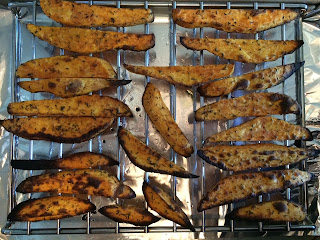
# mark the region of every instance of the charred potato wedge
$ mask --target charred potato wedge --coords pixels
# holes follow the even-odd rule
[[[125,104],[117,99],[111,97],[95,95],[89,96],[78,96],[70,98],[62,99],[38,100],[28,101],[22,102],[10,103],[7,108],[8,113],[13,115],[20,116],[66,116],[97,117],[116,117],[123,116],[132,117],[132,113],[129,107]]]
[[[65,218],[74,216],[94,211],[96,209],[95,205],[88,200],[81,199],[72,197],[60,196],[55,196],[51,197],[47,197],[38,199],[30,199],[26,201],[20,203],[9,213],[8,218],[9,221],[28,221],[32,222],[46,220],[53,220]]]
[[[258,117],[254,119],[244,123],[232,128],[226,130],[213,135],[207,138],[206,142],[235,141],[260,141],[283,140],[306,140],[308,141],[313,139],[311,132],[306,128],[302,127],[298,125],[294,125],[282,120],[277,119],[273,117],[267,116],[269,117]]]
[[[298,103],[290,97],[284,94],[274,93],[254,93],[235,98],[223,100],[204,106],[198,109],[195,113],[195,117],[196,121],[224,120],[230,119],[234,119],[239,117],[260,116],[282,114],[289,114],[291,113],[296,114],[300,114],[300,107]]]
[[[173,21],[180,26],[188,28],[193,28],[210,27],[227,32],[246,33],[256,33],[273,28],[291,21],[298,17],[298,12],[290,9],[279,10],[271,9],[256,10],[234,9],[207,9],[203,10],[189,9],[173,9],[172,14]]]
[[[47,16],[55,21],[68,26],[89,27],[107,26],[118,27],[124,27],[137,25],[142,24],[150,23],[154,21],[153,11],[149,9],[132,9],[118,8],[99,6],[91,5],[60,0],[41,0],[40,4],[43,11]]]
[[[108,171],[93,169],[84,169],[86,170],[64,171],[55,173],[51,173],[34,176],[28,178],[19,184],[15,191],[23,193],[44,192],[67,193],[74,194],[83,194],[100,196],[118,198],[135,198],[135,193],[130,187],[123,184],[114,176],[107,172]]]
[[[160,220],[161,219],[157,217],[152,214],[145,209],[140,209],[133,206],[108,205],[110,206],[101,207],[98,211],[105,216],[117,222],[124,223],[128,223],[132,224],[136,226],[147,226]]]
[[[163,80],[175,85],[191,86],[208,82],[208,81],[225,77],[229,76],[233,73],[234,69],[234,65],[232,64],[211,65],[201,66],[181,66],[159,67],[150,67],[140,66],[126,65],[125,63],[124,67],[129,71],[137,74],[144,75]]]
[[[63,143],[78,143],[83,142],[89,140],[102,133],[109,127],[110,127],[114,120],[113,118],[104,118],[100,117],[96,118],[90,117],[74,117],[62,118],[43,117],[39,118],[18,118],[0,121],[0,125],[2,125],[7,131],[12,133],[20,137],[31,140],[43,140],[56,142]]]
[[[260,63],[264,62],[273,61],[283,56],[291,53],[303,45],[303,41],[301,40],[296,41],[292,40],[285,41],[273,40],[262,40],[240,39],[223,39],[195,38],[181,37],[180,41],[182,45],[188,49],[200,51],[201,50],[206,50],[222,58],[227,59],[233,60],[245,63]]]
[[[30,32],[41,40],[45,41],[54,46],[57,47],[74,52],[86,54],[118,49],[137,51],[145,51],[155,46],[155,38],[153,34],[143,35],[145,34],[138,34],[115,32],[95,30],[79,28],[57,27],[36,26],[28,23],[27,27]]]
[[[310,181],[311,177],[310,173],[294,169],[289,169],[287,170],[281,170],[264,172],[235,174],[222,179],[202,198],[198,205],[198,211],[202,211],[207,209],[226,204],[240,201],[262,194],[279,191],[283,191],[287,188],[292,188],[300,185],[306,182]]]
[[[194,150],[192,146],[181,130],[177,124],[174,120],[169,110],[163,101],[161,97],[160,91],[152,84],[148,83],[142,98],[143,107],[148,115],[154,126],[160,133],[161,135],[173,149],[177,153],[185,157],[190,157]]]
[[[31,60],[22,64],[17,68],[16,73],[17,78],[82,78],[104,78],[115,79],[117,76],[114,70],[109,62],[100,58],[85,56],[72,57],[70,56],[57,56],[53,57],[43,58]]]
[[[194,232],[195,232],[195,228],[194,227],[187,216],[183,211],[171,197],[164,191],[160,189],[155,186],[153,186],[146,182],[144,182],[142,188],[144,196],[150,208],[155,211],[161,216],[174,222],[179,224],[183,227],[187,228]]]
[[[165,158],[159,153],[141,141],[127,130],[123,127],[119,127],[118,134],[119,143],[122,147],[133,164],[138,167],[148,172],[152,172],[171,175],[184,178],[194,178],[199,177],[188,172],[182,167],[170,161]]]

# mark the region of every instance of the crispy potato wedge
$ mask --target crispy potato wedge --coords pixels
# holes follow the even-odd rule
[[[155,36],[152,34],[139,34],[115,32],[87,29],[79,28],[57,27],[36,26],[31,24],[27,24],[28,30],[34,35],[40,39],[47,42],[52,45],[63,49],[78,53],[82,53],[86,54],[118,49],[137,51],[145,51],[155,46]]]
[[[181,66],[159,67],[152,67],[138,66],[128,65],[124,64],[124,67],[129,71],[137,74],[144,75],[159,79],[164,80],[172,84],[177,85],[191,86],[199,84],[208,82],[208,81],[229,76],[233,73],[234,69],[234,65],[232,64],[211,65],[201,66]]]
[[[35,81],[26,81],[18,82],[19,86],[28,91],[33,93],[44,92],[48,92],[63,98],[89,94],[89,93],[113,86],[125,85],[131,82],[131,80],[118,80],[114,79],[94,78],[52,78],[48,79],[42,79]]]
[[[298,17],[298,12],[293,10],[287,9],[282,10],[276,9],[247,10],[243,9],[207,9],[203,10],[195,9],[172,9],[172,17],[174,22],[182,27],[191,28],[210,27],[227,32],[246,33],[255,33],[267,30],[291,21]]]
[[[143,24],[150,23],[154,21],[154,17],[153,13],[151,9],[132,9],[118,8],[99,6],[77,3],[70,2],[61,0],[41,0],[40,4],[43,11],[46,15],[55,21],[65,25],[83,27],[94,27],[103,26],[122,27],[138,25]]]
[[[235,174],[222,179],[202,198],[198,205],[198,211],[202,211],[207,209],[226,204],[240,201],[262,194],[278,191],[283,191],[287,188],[292,188],[300,185],[310,180],[312,176],[310,173],[294,169],[289,169],[285,170],[280,170],[263,172]]]
[[[303,41],[301,40],[296,41],[292,40],[285,41],[273,40],[262,40],[240,39],[223,39],[195,38],[181,37],[180,41],[182,45],[188,49],[195,50],[206,50],[220,57],[225,59],[229,59],[241,62],[248,63],[260,63],[264,62],[273,61],[283,56],[291,53],[303,45]]]
[[[313,139],[311,132],[306,128],[296,125],[291,124],[285,121],[277,119],[273,117],[268,116],[266,117],[258,117],[254,119],[244,123],[232,128],[226,130],[213,135],[207,138],[206,142],[235,141],[259,141],[282,140],[304,140],[308,141]]]
[[[88,96],[84,95],[85,96],[78,96],[70,98],[62,99],[38,100],[10,103],[7,108],[8,113],[17,116],[79,116],[83,117],[87,116],[98,117],[116,117],[123,116],[132,117],[132,113],[129,107],[125,104],[117,99],[110,97],[106,96],[92,95]]]
[[[160,220],[161,219],[157,217],[152,214],[145,209],[140,209],[134,206],[133,206],[108,205],[110,206],[105,206],[99,209],[98,211],[105,216],[117,222],[124,223],[128,223],[132,224],[136,226],[147,226]]]
[[[257,221],[280,222],[298,222],[303,221],[306,217],[306,213],[302,206],[285,200],[279,200],[277,201],[265,202],[257,204],[253,204],[248,206],[238,208],[234,210],[225,217],[229,218],[236,219],[241,219],[253,221]]]
[[[95,205],[88,200],[81,199],[73,197],[61,196],[48,197],[37,199],[30,199],[26,201],[20,203],[9,213],[8,218],[9,221],[28,221],[32,222],[46,220],[52,220],[65,218],[74,216],[94,211],[96,209]]]
[[[19,118],[4,120],[0,121],[0,125],[1,125],[8,131],[20,137],[31,140],[43,140],[56,142],[63,143],[78,143],[86,141],[102,133],[109,127],[110,127],[114,120],[113,118],[108,118],[78,117],[58,118],[48,117],[42,117],[40,118]]]
[[[235,98],[223,100],[210,104],[204,106],[198,109],[195,113],[195,117],[196,121],[203,121],[233,119],[239,117],[260,116],[282,114],[300,114],[300,107],[298,103],[290,97],[284,94],[274,93],[254,93]]]
[[[184,178],[194,178],[199,177],[188,172],[182,167],[170,161],[165,158],[159,153],[141,141],[131,133],[123,127],[119,127],[118,132],[118,139],[120,144],[133,164],[138,167],[148,172],[152,172],[171,175]]]
[[[90,152],[80,152],[55,160],[11,160],[11,167],[18,169],[31,170],[54,169],[66,169],[70,170],[75,169],[86,169],[90,168],[97,169],[106,169],[110,166],[118,165],[119,163],[110,157],[103,154],[96,153]]]
[[[304,65],[304,61],[299,63],[295,63],[282,66],[279,66],[250,73],[235,77],[226,78],[224,79],[208,83],[201,86],[197,89],[200,95],[207,97],[216,97],[228,94],[237,90],[263,90],[269,88],[278,84],[282,82],[288,78],[302,66]]]
[[[115,79],[117,76],[114,70],[109,62],[105,60],[99,58],[86,56],[79,56],[75,57],[67,56],[57,56],[53,57],[43,58],[31,60],[22,64],[17,68],[16,73],[17,78],[106,78]]]
[[[183,227],[187,228],[194,232],[195,232],[195,228],[194,227],[187,216],[183,211],[177,204],[166,192],[159,188],[146,182],[144,182],[142,188],[144,196],[150,208],[155,211],[161,216],[174,222],[179,224]]]
[[[166,106],[161,97],[160,91],[152,84],[148,83],[142,98],[143,107],[148,115],[154,126],[173,149],[177,153],[185,157],[190,157],[194,150],[192,146],[181,130],[177,124],[174,120],[169,110]]]
[[[55,173],[51,173],[34,176],[28,178],[20,183],[16,189],[17,192],[25,193],[42,192],[55,192],[59,193],[82,194],[101,196],[119,198],[133,198],[136,196],[134,191],[130,187],[123,184],[114,176],[107,172],[108,171],[93,169],[84,169],[86,170],[64,171]]]
[[[234,171],[244,171],[249,169],[260,168],[264,168],[277,167],[295,163],[306,159],[309,157],[313,156],[313,152],[300,148],[277,145],[273,144],[262,143],[260,144],[253,144],[237,146],[231,146],[221,145],[206,147],[198,150],[197,154],[208,163],[225,170]]]

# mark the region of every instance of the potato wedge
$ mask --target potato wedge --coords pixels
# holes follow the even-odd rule
[[[97,169],[108,169],[108,167],[120,164],[110,157],[103,154],[96,153],[90,152],[80,152],[55,160],[11,160],[11,167],[18,169],[31,170],[54,169],[65,169],[69,170],[76,169],[86,169],[90,168]]]
[[[213,135],[207,138],[206,142],[235,141],[260,141],[283,140],[304,140],[308,141],[313,139],[311,132],[306,128],[296,125],[291,124],[285,121],[277,119],[273,117],[268,116],[266,117],[258,117],[254,119],[244,123],[232,128],[226,130]]]
[[[171,197],[164,191],[155,186],[150,184],[146,182],[144,182],[142,188],[144,196],[150,208],[155,211],[161,216],[174,222],[179,224],[183,227],[187,228],[194,232],[195,232],[195,228],[194,227],[187,216],[183,211]]]
[[[208,82],[208,81],[229,76],[233,73],[234,69],[234,65],[232,64],[211,65],[201,66],[181,66],[159,67],[152,67],[138,66],[128,65],[124,64],[124,67],[129,71],[137,74],[144,75],[159,79],[164,80],[172,84],[177,85],[191,86],[199,84]]]
[[[113,79],[117,77],[116,73],[109,62],[99,58],[86,56],[79,56],[75,57],[67,56],[57,56],[53,57],[43,58],[31,60],[22,64],[17,68],[16,73],[17,78],[108,78]]]
[[[98,211],[105,216],[117,222],[124,223],[128,223],[132,224],[136,226],[147,226],[160,220],[161,219],[157,217],[152,214],[145,209],[140,209],[134,206],[133,206],[108,205],[110,206],[105,206],[99,209]]]
[[[118,8],[99,6],[91,5],[60,0],[41,0],[40,4],[43,11],[46,15],[55,21],[65,25],[83,27],[93,27],[104,26],[121,27],[132,26],[142,24],[150,23],[154,21],[154,17],[153,13],[151,9],[132,9]]]
[[[17,116],[79,116],[83,117],[87,116],[98,117],[116,117],[123,116],[132,117],[132,113],[130,109],[127,105],[120,101],[114,98],[105,96],[93,95],[88,96],[78,96],[70,98],[62,99],[38,100],[10,103],[7,108],[8,113]]]
[[[190,157],[194,150],[192,146],[179,127],[174,120],[169,110],[166,106],[161,97],[160,91],[152,84],[148,83],[142,98],[143,107],[148,115],[154,126],[173,149],[177,153],[185,157]]]
[[[172,9],[172,17],[174,22],[182,27],[191,28],[210,27],[227,32],[246,33],[255,33],[267,30],[291,21],[298,17],[298,12],[293,10],[287,9],[279,10],[281,9],[261,9],[257,10],[233,9],[207,9],[203,10],[195,9]]]
[[[159,153],[141,141],[126,129],[120,126],[118,130],[118,139],[120,144],[126,153],[128,157],[134,165],[148,172],[152,172],[171,175],[184,178],[194,178],[199,177],[188,172],[182,167],[170,161],[165,158]]]
[[[78,143],[86,141],[102,133],[109,127],[110,127],[114,120],[113,118],[108,118],[78,117],[58,118],[46,117],[42,117],[40,118],[19,118],[4,120],[0,121],[0,125],[1,125],[8,131],[20,137],[31,140],[43,140],[56,142],[63,143]]]
[[[109,87],[123,85],[127,84],[131,82],[131,80],[118,80],[114,79],[94,78],[52,78],[48,79],[42,79],[35,81],[26,81],[18,82],[19,86],[28,91],[33,93],[44,92],[48,92],[63,98],[89,94],[89,93],[103,89]]]
[[[300,107],[298,103],[290,97],[284,94],[274,93],[254,93],[235,98],[223,100],[210,104],[204,106],[198,109],[195,113],[195,117],[196,121],[224,120],[229,119],[234,119],[238,117],[260,116],[282,114],[300,114]]]
[[[277,145],[273,144],[262,143],[260,144],[253,144],[237,146],[231,146],[221,145],[206,147],[198,150],[197,154],[208,163],[218,167],[225,170],[234,171],[244,171],[249,169],[277,167],[295,163],[306,159],[309,157],[313,156],[313,152],[300,148]]]
[[[252,204],[248,206],[238,208],[234,210],[225,217],[229,218],[236,219],[241,219],[253,221],[257,221],[280,222],[298,222],[303,221],[306,217],[306,213],[302,206],[285,200],[279,200],[277,201],[273,201],[256,204]]]
[[[195,50],[206,50],[220,57],[225,59],[229,59],[241,62],[248,63],[260,63],[264,62],[273,61],[283,56],[291,53],[303,45],[303,41],[301,40],[296,41],[292,40],[285,41],[273,40],[262,40],[240,39],[223,39],[195,38],[181,37],[180,41],[182,45],[188,49]]]
[[[245,74],[240,76],[227,78],[209,83],[201,86],[197,89],[201,96],[210,97],[216,97],[228,94],[237,90],[263,90],[269,88],[278,84],[282,82],[288,78],[302,66],[304,65],[304,62],[300,62],[271,68]]]
[[[63,49],[78,53],[82,53],[86,54],[118,49],[137,51],[145,51],[155,46],[155,36],[152,34],[139,34],[115,32],[87,29],[79,28],[57,27],[36,26],[31,24],[27,24],[27,27],[30,32],[40,39],[47,42],[52,45]]]
[[[262,194],[278,191],[283,191],[287,188],[293,188],[311,180],[312,175],[310,173],[294,169],[288,169],[286,170],[280,170],[263,172],[235,174],[222,179],[202,198],[198,205],[198,211],[202,211],[211,208],[233,202],[237,202]]]
[[[26,201],[20,203],[9,213],[8,218],[9,221],[28,221],[32,222],[46,220],[52,220],[65,218],[74,216],[94,211],[96,209],[95,205],[88,200],[81,199],[73,197],[61,196],[48,197],[37,199],[30,199]]]
[[[20,183],[16,189],[17,192],[25,193],[42,192],[71,193],[69,194],[83,194],[101,196],[117,198],[133,198],[136,196],[134,191],[130,187],[123,184],[114,176],[107,172],[108,171],[93,169],[84,169],[86,170],[64,171],[55,173],[51,173],[34,176],[28,178]]]

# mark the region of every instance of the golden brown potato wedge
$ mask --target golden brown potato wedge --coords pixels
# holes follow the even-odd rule
[[[303,41],[301,40],[296,41],[292,40],[285,41],[273,40],[262,40],[240,39],[223,39],[195,38],[181,37],[180,41],[182,45],[188,49],[195,50],[206,50],[220,57],[225,59],[229,59],[241,62],[248,63],[260,63],[264,62],[273,61],[283,56],[291,53],[303,45]]]
[[[98,211],[105,216],[115,221],[122,223],[128,223],[132,224],[136,226],[147,226],[160,220],[161,219],[157,217],[152,214],[145,209],[140,209],[134,206],[133,206],[108,205],[110,206],[105,206],[99,209]]]
[[[233,73],[234,69],[234,65],[232,64],[211,65],[199,66],[181,66],[159,67],[152,67],[138,66],[128,65],[124,64],[124,67],[129,71],[137,74],[144,75],[159,79],[164,80],[172,84],[177,85],[191,86],[199,84],[208,82],[208,81],[229,76]]]
[[[278,84],[282,82],[289,77],[302,66],[304,65],[304,62],[300,62],[271,68],[245,74],[240,76],[227,78],[209,83],[203,85],[198,88],[198,92],[203,96],[208,97],[215,97],[228,94],[237,90],[263,90],[269,88]]]
[[[174,151],[183,156],[188,157],[192,154],[194,150],[192,146],[179,127],[174,120],[169,110],[166,106],[161,97],[160,91],[152,84],[148,83],[142,98],[143,107],[148,115],[154,126],[173,149]]]
[[[182,167],[170,161],[165,158],[159,153],[141,141],[127,130],[123,127],[119,127],[118,132],[118,136],[119,142],[122,147],[133,164],[138,167],[148,172],[152,172],[171,175],[184,178],[194,178],[199,177],[188,172]]]
[[[114,120],[113,118],[104,118],[100,117],[96,118],[90,117],[74,117],[62,118],[44,117],[39,118],[19,118],[4,120],[0,121],[0,125],[1,125],[8,131],[18,136],[26,139],[35,140],[43,140],[56,142],[63,143],[78,143],[86,141],[102,133],[109,127],[110,127]]]
[[[36,26],[28,23],[27,27],[30,32],[40,39],[47,42],[52,45],[69,51],[86,54],[118,49],[137,51],[145,51],[155,46],[155,36],[152,34],[139,34],[115,32],[87,29],[79,28],[57,27]]]
[[[54,169],[66,169],[70,170],[75,169],[86,169],[90,168],[97,169],[108,169],[109,166],[118,165],[119,163],[110,157],[103,154],[96,153],[90,152],[81,152],[77,153],[55,160],[11,160],[11,167],[18,169],[31,170]]]
[[[91,5],[60,0],[41,0],[40,4],[43,11],[46,15],[55,21],[69,26],[90,27],[106,26],[121,27],[132,26],[136,25],[149,23],[153,22],[154,18],[153,13],[151,9],[134,9],[118,8],[99,6]]]
[[[191,223],[189,219],[185,213],[183,211],[177,204],[166,192],[159,188],[146,182],[144,182],[142,188],[144,196],[150,208],[155,211],[161,216],[174,222],[179,224],[183,227],[187,228],[194,232],[195,230],[194,226]]]
[[[261,194],[273,192],[278,191],[283,191],[287,188],[292,188],[300,185],[305,182],[310,181],[311,177],[312,177],[310,173],[294,169],[289,169],[287,170],[280,170],[263,172],[235,174],[222,179],[202,198],[198,205],[198,211],[202,211],[211,208],[229,203],[241,201]]]
[[[87,116],[98,117],[116,117],[123,116],[132,117],[132,113],[129,107],[125,104],[117,99],[110,97],[106,96],[92,95],[88,96],[84,95],[85,96],[78,96],[70,98],[62,99],[38,100],[28,101],[22,102],[10,103],[7,108],[8,113],[13,115],[20,116],[79,116],[83,117]]]
[[[48,92],[63,98],[89,94],[89,93],[103,89],[109,87],[123,85],[127,84],[131,82],[131,80],[118,80],[114,79],[94,78],[51,78],[47,79],[42,79],[35,81],[26,81],[18,82],[19,86],[28,91],[33,93],[44,92]]]
[[[99,58],[86,56],[79,56],[75,57],[67,56],[57,56],[53,57],[43,58],[31,60],[22,64],[18,67],[16,72],[16,76],[20,78],[105,78],[114,79],[117,77],[114,70],[109,62]]]
[[[30,199],[26,201],[20,203],[9,213],[8,218],[9,221],[30,221],[32,222],[46,220],[52,220],[65,218],[74,216],[94,211],[96,209],[95,205],[88,200],[81,199],[73,197],[59,196],[48,197],[37,199]]]
[[[172,14],[173,21],[177,24],[183,27],[190,28],[210,27],[227,32],[246,33],[255,33],[267,30],[291,21],[298,17],[298,12],[293,10],[287,9],[279,10],[281,9],[262,9],[257,10],[249,9],[251,10],[239,9],[207,9],[203,10],[197,9],[173,9]]]
[[[298,103],[290,97],[284,94],[274,93],[254,93],[235,98],[223,100],[206,105],[198,109],[195,113],[195,117],[196,121],[202,121],[234,119],[238,117],[260,116],[282,114],[300,114],[300,107]]]
[[[268,116],[266,117],[258,117],[254,119],[244,123],[232,128],[226,130],[213,135],[207,138],[206,142],[234,141],[259,141],[282,140],[304,140],[308,141],[313,139],[311,132],[306,128],[296,125],[291,124],[285,121],[277,119],[273,117]]]
[[[135,198],[135,193],[130,187],[123,184],[114,176],[107,172],[108,171],[93,169],[84,169],[86,170],[64,171],[55,173],[51,173],[34,176],[28,178],[19,184],[15,191],[23,193],[44,192],[55,192],[59,193],[82,194],[119,198]]]

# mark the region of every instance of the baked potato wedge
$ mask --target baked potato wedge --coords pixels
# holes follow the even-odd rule
[[[194,227],[187,216],[174,200],[169,196],[166,192],[159,188],[146,182],[144,182],[142,188],[144,196],[150,208],[155,211],[161,216],[174,222],[179,224],[183,227],[187,228],[194,232],[195,232],[195,228]]]
[[[264,62],[273,61],[283,56],[291,53],[303,45],[303,41],[301,40],[294,41],[294,40],[283,41],[277,40],[263,40],[241,39],[221,39],[197,38],[181,37],[180,41],[182,45],[188,49],[195,50],[206,50],[222,58],[227,59],[233,60],[245,63],[260,63]]]
[[[18,169],[31,170],[54,169],[65,169],[69,170],[76,169],[86,169],[90,168],[97,169],[107,169],[111,166],[118,165],[119,163],[110,157],[103,154],[96,153],[90,152],[80,152],[55,160],[11,160],[11,167]]]
[[[227,32],[246,33],[256,33],[267,30],[291,21],[298,17],[298,11],[287,9],[261,9],[257,10],[249,9],[251,10],[243,9],[207,9],[203,10],[197,9],[172,9],[172,17],[174,22],[179,25],[186,28],[193,28],[210,27]]]
[[[56,57],[41,58],[28,61],[22,64],[17,68],[16,73],[17,78],[104,78],[115,79],[117,76],[113,68],[109,62],[105,60],[96,57],[82,56],[73,57],[69,56],[54,56]]]
[[[43,140],[56,142],[63,143],[78,143],[86,141],[102,133],[109,127],[110,127],[114,120],[113,118],[104,118],[100,117],[96,118],[92,117],[70,117],[64,118],[44,117],[39,118],[19,118],[4,120],[0,120],[0,125],[4,127],[7,131],[12,133],[20,137],[31,140]]]
[[[202,211],[211,208],[233,202],[238,202],[262,194],[279,191],[283,191],[287,188],[293,188],[311,180],[311,174],[307,172],[294,169],[288,169],[286,170],[279,170],[263,172],[235,174],[222,179],[202,198],[198,205],[198,211]]]
[[[128,199],[133,198],[136,196],[134,191],[130,187],[123,184],[114,176],[107,172],[107,171],[95,169],[84,169],[86,170],[65,171],[54,173],[50,173],[34,176],[29,177],[25,180],[20,183],[16,189],[17,192],[25,193],[42,192],[66,193],[75,194],[83,194],[100,196],[118,198],[126,198]]]
[[[46,220],[52,220],[65,218],[74,216],[94,211],[96,209],[95,205],[88,200],[81,199],[73,197],[61,196],[53,196],[37,199],[30,199],[26,201],[20,203],[9,213],[8,218],[9,221],[28,221],[32,222]]]
[[[52,78],[48,79],[42,79],[35,81],[22,81],[17,84],[22,88],[28,91],[33,93],[44,92],[48,92],[60,97],[64,98],[77,96],[81,95],[85,95],[95,91],[114,86],[118,86],[127,84],[131,82],[131,80],[118,80],[114,79],[94,78]]]
[[[152,83],[148,83],[145,89],[142,99],[143,106],[155,128],[159,131],[161,135],[173,149],[177,153],[185,157],[190,157],[194,150],[192,146],[181,130],[177,124],[174,120],[169,110],[163,101],[160,92]]]
[[[127,130],[120,126],[118,130],[118,139],[120,144],[126,153],[128,157],[134,165],[148,172],[152,172],[171,175],[184,178],[194,178],[199,177],[188,172],[182,167],[168,160],[159,153],[144,143]]]
[[[123,116],[132,117],[132,113],[129,107],[125,104],[117,99],[107,96],[91,95],[89,96],[85,95],[83,96],[78,96],[64,99],[36,100],[12,103],[8,104],[7,110],[9,114],[17,116],[79,116],[83,117],[87,116],[98,117],[116,117]]]
[[[133,206],[108,205],[110,206],[105,206],[99,209],[98,211],[105,216],[117,222],[124,223],[128,223],[132,224],[136,226],[147,226],[160,220],[161,219],[157,217],[152,214],[145,209],[141,209],[134,206]]]
[[[211,142],[230,141],[260,141],[283,140],[302,140],[309,141],[313,139],[311,132],[306,128],[296,125],[290,123],[273,117],[268,116],[266,117],[258,117],[254,119],[244,123],[232,128],[226,130],[213,135],[206,139],[207,143]]]
[[[152,34],[139,34],[115,32],[87,29],[79,28],[57,27],[36,26],[31,24],[27,24],[27,29],[34,35],[40,39],[47,42],[53,46],[74,52],[86,54],[119,49],[135,51],[145,51],[155,46],[155,36]]]
[[[201,86],[197,89],[201,96],[210,97],[216,97],[228,94],[237,90],[255,90],[263,90],[269,88],[278,84],[282,82],[288,78],[294,73],[302,66],[304,65],[304,61],[299,63],[296,63],[280,66],[249,73],[240,76],[227,78],[205,84]]]
[[[234,69],[234,64],[209,65],[201,66],[180,66],[158,67],[152,67],[138,66],[128,65],[124,64],[124,67],[129,71],[137,74],[144,75],[163,80],[175,85],[191,86],[208,82],[208,81],[225,77],[229,76],[233,73]]]
[[[234,119],[239,117],[260,116],[272,115],[281,114],[300,114],[300,107],[298,103],[290,97],[284,94],[274,93],[266,93],[263,92],[259,93],[253,93],[249,94],[239,97],[223,100],[206,105],[198,109],[195,113],[195,117],[196,121],[224,120],[230,119]]]

